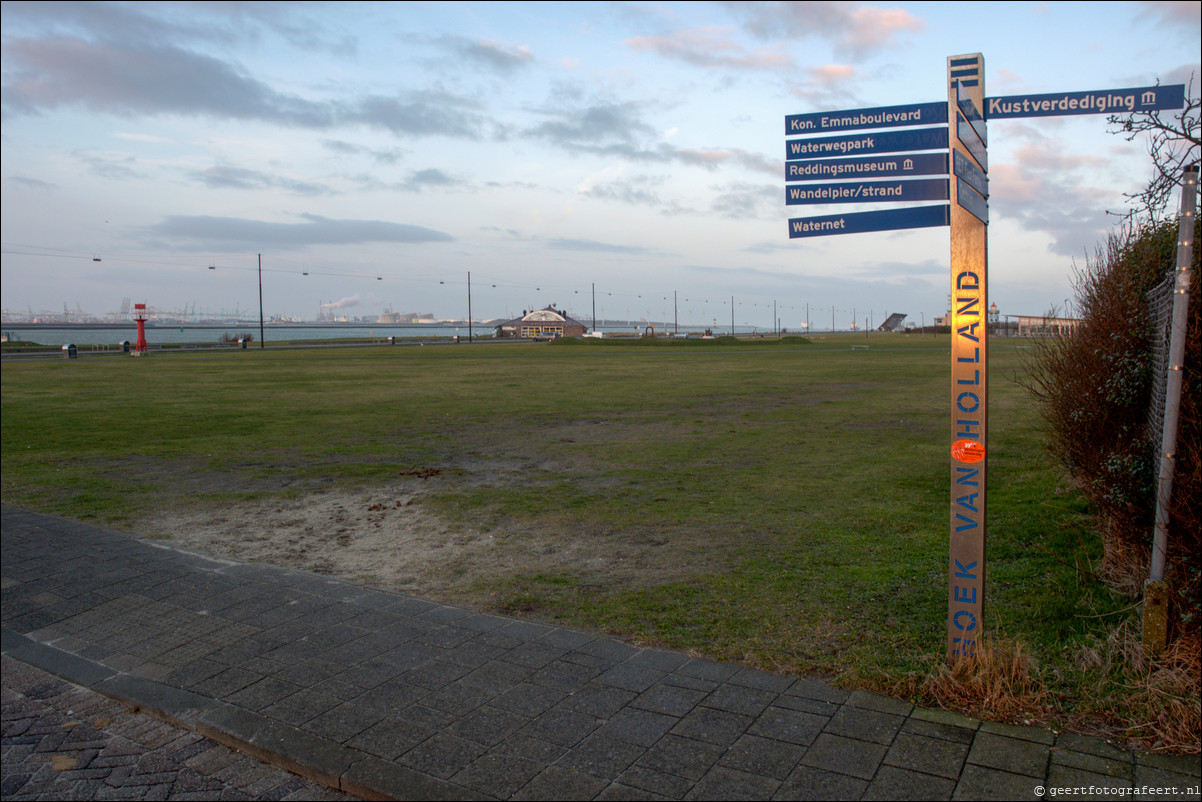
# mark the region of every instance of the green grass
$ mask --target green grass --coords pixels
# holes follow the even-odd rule
[[[950,418],[948,337],[850,335],[756,340],[565,341],[551,344],[267,351],[4,363],[2,386],[2,490],[5,503],[124,526],[153,510],[201,496],[230,503],[328,486],[377,486],[425,468],[439,468],[441,480],[422,503],[458,526],[522,531],[531,540],[594,538],[628,547],[634,563],[613,569],[586,566],[507,568],[477,580],[470,602],[769,668],[840,676],[847,682],[883,688],[942,659],[946,612]],[[1025,367],[1012,342],[1000,340],[992,352],[987,628],[1027,644],[1057,683],[1070,683],[1069,656],[1076,644],[1107,630],[1126,605],[1083,572],[1101,553],[1086,507],[1046,458],[1037,412],[1015,378]]]

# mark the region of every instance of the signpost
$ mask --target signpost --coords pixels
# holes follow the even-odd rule
[[[951,376],[951,495],[947,637],[947,659],[973,658],[982,633],[984,597],[988,379],[987,298],[987,208],[983,195],[958,174],[952,185],[953,201],[950,209],[952,333]],[[948,58],[949,135],[955,164],[977,184],[986,184],[985,130],[979,110],[984,100],[984,63],[981,54]]]
[[[1184,85],[1006,97],[987,99],[984,94],[984,59],[980,53],[947,58],[947,100],[931,103],[790,115],[785,123],[786,144],[786,205],[946,200],[950,203],[789,219],[790,239],[949,225],[952,310],[949,578],[947,628],[947,660],[974,659],[983,631],[986,528],[988,371],[988,197],[987,120],[1023,117],[1099,113],[1113,114],[1183,108]],[[866,181],[850,179],[903,179],[919,175],[939,175],[939,179]],[[816,134],[848,131],[860,133],[812,138]],[[863,133],[880,128],[906,128],[910,130]],[[919,127],[946,123],[946,128]]]

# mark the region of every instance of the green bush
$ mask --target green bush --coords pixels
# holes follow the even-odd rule
[[[1075,289],[1082,323],[1069,338],[1044,340],[1034,349],[1029,384],[1049,425],[1049,448],[1099,512],[1105,547],[1103,575],[1115,585],[1137,595],[1146,576],[1154,525],[1161,433],[1148,426],[1152,384],[1151,329],[1145,294],[1175,270],[1177,231],[1176,221],[1113,233],[1104,247],[1076,273]],[[1199,370],[1199,302],[1196,280],[1192,288],[1166,576],[1178,599],[1175,611],[1180,633],[1197,631],[1199,622],[1199,567],[1202,563],[1199,530],[1199,402],[1202,392]],[[1199,248],[1194,250],[1194,272],[1198,269]]]

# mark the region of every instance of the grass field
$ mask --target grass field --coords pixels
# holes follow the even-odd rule
[[[329,488],[374,487],[423,471],[438,472],[419,503],[454,526],[503,533],[523,548],[617,555],[549,569],[506,562],[467,578],[457,601],[779,670],[829,676],[846,685],[882,689],[912,688],[943,659],[947,593],[949,358],[947,337],[872,335],[748,342],[572,343],[267,351],[4,363],[2,383],[2,483],[4,503],[132,528],[156,510],[218,500],[231,506]],[[1058,721],[1106,701],[1085,700],[1077,653],[1111,632],[1129,612],[1130,601],[1114,596],[1088,574],[1101,552],[1086,506],[1046,458],[1038,413],[1016,378],[1025,370],[1020,341],[995,340],[992,351],[986,627],[1023,646],[1050,691],[1049,708],[1025,712],[1035,720]]]

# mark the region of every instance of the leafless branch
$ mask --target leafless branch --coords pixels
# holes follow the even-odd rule
[[[1128,142],[1141,138],[1146,140],[1154,171],[1153,177],[1142,191],[1124,195],[1131,203],[1131,208],[1124,217],[1129,221],[1143,217],[1152,222],[1158,221],[1176,189],[1180,184],[1183,168],[1198,162],[1202,151],[1199,123],[1202,100],[1194,91],[1194,80],[1192,75],[1185,94],[1185,108],[1179,113],[1172,113],[1166,120],[1159,111],[1141,112],[1125,115],[1113,115],[1108,118],[1111,133],[1122,135]]]

